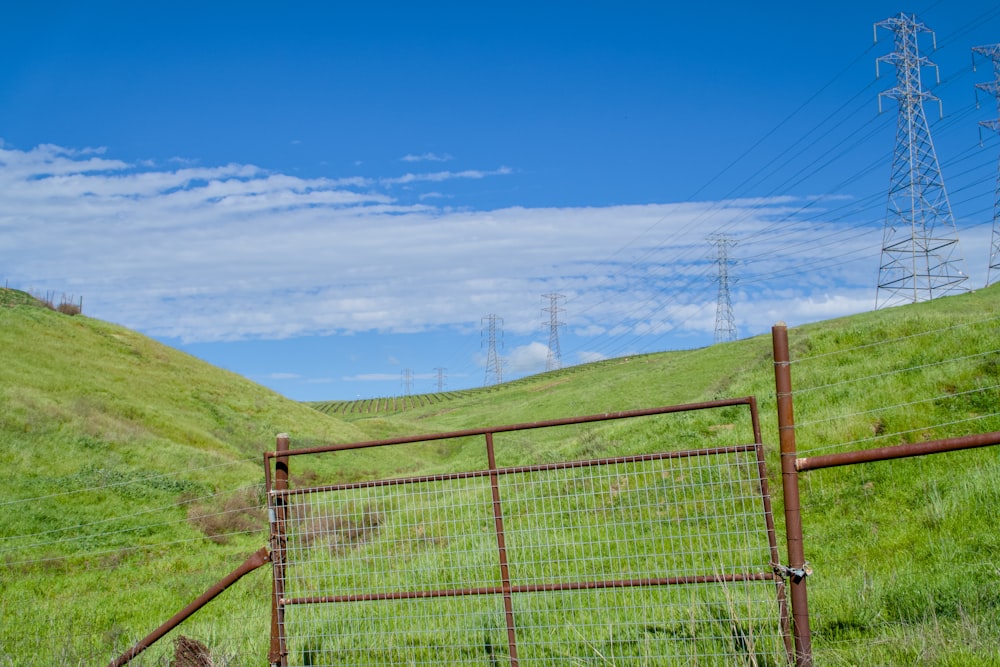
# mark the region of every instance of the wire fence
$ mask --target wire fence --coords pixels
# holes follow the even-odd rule
[[[984,554],[993,552],[1000,524],[996,509],[1000,491],[995,484],[1000,468],[995,446],[917,458],[903,458],[814,471],[801,476],[803,544],[814,575],[809,578],[809,614],[817,664],[853,664],[866,655],[883,664],[969,664],[1000,659],[1000,653],[988,638],[998,627],[997,607],[1000,571],[983,566]],[[914,452],[945,439],[970,439],[1000,430],[1000,351],[997,334],[1000,318],[988,312],[982,319],[956,324],[944,316],[898,320],[858,321],[856,326],[809,337],[808,348],[791,343],[797,465],[803,470],[813,470],[809,462],[840,454],[895,447]],[[974,587],[958,573],[974,570],[980,573]],[[845,402],[860,408],[847,413],[838,407]]]
[[[912,331],[897,331],[887,324],[859,325],[852,330],[832,334],[831,347],[849,338],[856,344],[829,352],[822,351],[823,340],[814,342],[812,353],[791,357],[796,383],[793,393],[796,406],[796,427],[799,453],[810,455],[998,430],[1000,426],[1000,344],[997,334],[1000,318],[992,317],[960,324],[931,321],[925,327],[919,319],[905,324]],[[849,397],[851,403],[865,409],[847,414],[837,407]]]
[[[266,540],[266,502],[257,466],[244,459],[164,473],[124,475],[107,466],[85,466],[61,492],[9,498],[0,505],[8,517],[21,517],[10,525],[32,526],[33,530],[7,530],[0,542],[0,586],[3,596],[0,630],[0,667],[76,667],[80,665],[102,665],[176,611],[176,599],[192,599]],[[264,594],[270,585],[263,572],[254,574],[249,587],[237,589],[185,625],[182,632],[209,646],[216,665],[239,665],[246,656],[266,654],[270,609]],[[131,664],[152,666],[173,664],[179,633]],[[252,481],[242,484],[230,482],[244,475]],[[14,493],[31,490],[29,485],[20,485]],[[63,508],[57,516],[51,508]]]
[[[514,665],[610,664],[782,664],[788,657],[782,624],[783,584],[774,574],[776,546],[760,444],[503,468],[493,467],[413,478],[371,480],[274,492],[277,533],[283,545],[275,569],[283,626],[277,656],[283,665],[495,664]],[[487,437],[488,461],[493,462],[491,434]]]

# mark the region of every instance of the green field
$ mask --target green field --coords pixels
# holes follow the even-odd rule
[[[299,404],[116,325],[48,310],[18,291],[0,291],[0,460],[11,478],[0,490],[0,606],[0,665],[98,665],[107,663],[266,543],[261,456],[280,431],[289,433],[294,448],[754,395],[760,403],[779,536],[783,538],[770,336],[762,336],[703,349],[619,358],[534,376],[496,387],[355,405],[346,403]],[[899,664],[940,665],[1000,664],[1000,564],[1000,451],[989,449],[809,473],[802,479],[806,553],[815,573],[809,580],[815,662],[826,665]],[[817,453],[1000,430],[999,289],[804,326],[790,330],[799,451]],[[727,438],[749,441],[735,411],[731,414],[682,417],[661,429],[638,424],[594,427],[514,438],[504,442],[501,466],[599,456],[652,443],[682,450]],[[219,665],[266,664],[270,572],[261,567],[176,631],[209,645]],[[477,446],[409,446],[405,456],[379,449],[335,457],[293,457],[292,485],[484,467]],[[170,637],[131,664],[168,665],[173,648]]]

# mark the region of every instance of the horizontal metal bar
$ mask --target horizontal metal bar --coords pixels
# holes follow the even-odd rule
[[[353,482],[286,490],[272,490],[272,494],[287,496],[365,488],[370,488],[483,477],[493,474],[504,475],[599,466],[670,459],[752,452],[756,452],[757,444],[751,444],[693,450],[685,450],[634,455],[608,458],[583,460],[501,468],[494,470],[488,469],[402,478],[394,478]]]
[[[839,466],[919,456],[996,445],[1000,444],[1000,432],[991,432],[983,434],[936,440],[919,443],[903,444],[877,448],[810,457],[797,458],[795,462],[796,469],[801,472]]]
[[[542,584],[511,585],[510,593],[529,593],[608,589],[621,588],[746,582],[751,581],[775,581],[776,575],[772,572],[760,572],[758,573],[722,575],[702,575],[681,577],[651,578]],[[316,604],[373,601],[418,599],[504,594],[506,588],[502,586],[430,590],[424,591],[401,591],[382,593],[366,593],[347,595],[296,597],[282,599],[281,603],[286,605]]]
[[[717,408],[740,405],[750,405],[754,397],[742,397],[705,402],[686,404],[628,411],[614,412],[562,419],[496,426],[487,428],[472,429],[353,443],[337,444],[291,450],[284,452],[264,452],[265,460],[270,458],[311,454],[402,444],[487,435],[487,433],[498,433],[595,422]]]

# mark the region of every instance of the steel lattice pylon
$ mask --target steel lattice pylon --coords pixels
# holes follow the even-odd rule
[[[708,238],[710,243],[717,246],[718,250],[717,262],[718,266],[718,280],[719,286],[714,340],[716,343],[736,340],[738,336],[729,290],[730,282],[728,267],[731,262],[728,256],[728,248],[736,244],[734,240],[724,235],[713,235]]]
[[[928,300],[936,297],[969,290],[964,284],[967,279],[959,249],[957,232],[923,107],[923,101],[938,99],[921,88],[920,68],[934,65],[919,53],[918,35],[922,32],[931,32],[915,16],[902,13],[875,25],[895,32],[895,51],[876,60],[892,64],[896,69],[897,86],[879,95],[895,99],[899,106],[897,128],[876,298],[876,308]]]
[[[559,300],[565,298],[564,295],[553,293],[542,295],[549,300],[549,306],[542,309],[544,313],[549,313],[549,341],[547,358],[546,363],[546,371],[556,370],[562,367],[558,330],[562,324],[558,319],[558,313],[564,310],[558,306]]]
[[[502,329],[503,319],[493,314],[491,314],[483,318],[486,329],[488,340],[488,348],[484,384],[486,386],[493,384],[502,384],[503,380],[503,363],[497,351],[498,332],[502,337]]]
[[[987,92],[995,97],[998,118],[985,121],[980,121],[980,125],[989,129],[1000,132],[1000,43],[987,46],[973,47],[973,52],[981,54],[991,59],[993,63],[994,81],[976,84],[976,88]],[[998,164],[998,177],[996,182],[991,247],[986,286],[1000,278],[1000,164]]]

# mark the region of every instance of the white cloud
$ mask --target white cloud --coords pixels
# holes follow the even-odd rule
[[[409,173],[396,177],[391,177],[379,179],[380,183],[384,185],[397,185],[418,182],[439,182],[457,179],[479,179],[496,176],[513,174],[513,170],[507,167],[501,167],[494,170],[465,170],[457,172],[445,171],[415,174]]]
[[[351,376],[346,376],[342,378],[343,381],[352,382],[356,381],[361,382],[374,382],[395,381],[400,380],[401,376],[399,374],[377,373],[367,373],[365,374],[359,374]]]
[[[450,196],[439,192],[432,191],[432,192],[423,193],[418,196],[419,200],[423,201],[429,199],[438,199],[447,198]]]
[[[408,154],[402,157],[400,161],[409,162],[420,162],[424,161],[441,162],[446,162],[451,160],[454,158],[449,154],[438,155],[432,152],[428,152],[419,155],[415,154]]]
[[[584,207],[465,210],[399,202],[390,192],[398,184],[498,177],[515,173],[509,168],[413,174],[392,178],[305,179],[238,164],[158,170],[134,166],[93,151],[76,151],[48,145],[28,151],[0,148],[0,264],[9,283],[84,295],[86,313],[156,335],[194,341],[275,338],[367,331],[414,332],[446,328],[477,332],[484,314],[500,314],[509,333],[535,336],[543,323],[539,295],[555,291],[567,296],[565,326],[576,335],[609,337],[712,332],[717,291],[714,249],[705,238],[719,228],[740,234],[739,253],[755,259],[735,265],[734,308],[741,334],[769,319],[813,318],[852,311],[870,295],[871,266],[841,260],[817,271],[830,256],[829,240],[815,241],[817,227],[831,223],[795,221],[796,200],[787,197],[719,202]],[[850,258],[878,251],[879,235],[849,229],[837,242],[837,251]],[[545,345],[534,344],[509,355],[510,363],[544,365]],[[772,228],[781,220],[781,233],[757,233]],[[808,267],[786,276],[790,265]]]
[[[605,354],[599,352],[587,351],[582,351],[577,354],[580,363],[589,363],[603,360],[607,358]]]
[[[548,346],[538,342],[532,342],[527,345],[516,347],[504,359],[505,370],[520,375],[535,373],[545,370],[549,351]]]

